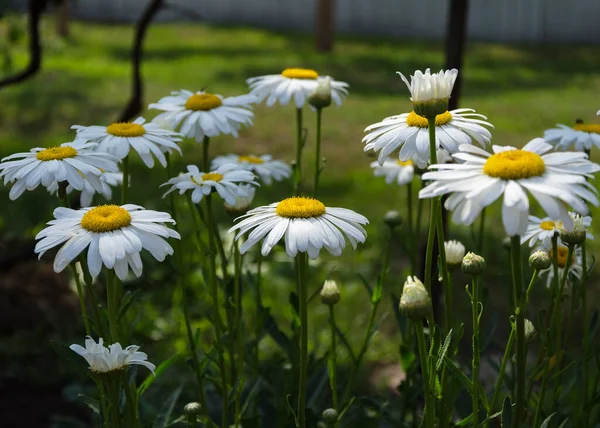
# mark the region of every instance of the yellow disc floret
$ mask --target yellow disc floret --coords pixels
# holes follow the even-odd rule
[[[568,247],[562,246],[558,246],[557,249],[557,259],[558,265],[560,268],[564,268],[567,264],[568,252]],[[552,261],[553,259],[554,261],[554,257],[552,249],[549,254]],[[570,265],[573,261],[573,257],[571,257]]]
[[[207,93],[202,93],[198,94],[195,94],[188,98],[185,104],[185,108],[188,110],[199,111],[208,111],[216,108],[222,106],[222,100],[217,96],[213,94]]]
[[[539,176],[543,175],[545,171],[545,165],[543,159],[537,154],[532,152],[521,150],[510,150],[508,151],[500,152],[493,155],[488,158],[484,165],[483,172],[489,176],[506,180],[516,180]]]
[[[54,147],[42,150],[36,153],[36,158],[42,161],[61,160],[67,158],[71,158],[77,156],[77,150],[72,147],[64,146],[66,147]]]
[[[557,223],[557,222],[549,220],[545,220],[547,221],[543,221],[539,224],[541,229],[551,231],[549,230],[559,229],[563,227],[562,221]]]
[[[218,182],[222,180],[223,179],[223,175],[218,173],[210,172],[212,173],[206,173],[201,176],[202,181],[211,181]]]
[[[239,156],[238,159],[239,162],[244,162],[254,164],[260,164],[264,163],[264,159],[263,161],[261,158],[253,156]]]
[[[145,134],[145,128],[138,124],[127,122],[121,123],[114,123],[110,125],[106,128],[106,132],[112,135],[120,137],[136,137],[141,136]]]
[[[113,231],[130,225],[131,221],[131,216],[129,212],[123,208],[117,205],[103,205],[91,209],[83,215],[81,222],[81,226],[85,229],[92,232],[101,233]]]
[[[413,161],[411,160],[404,161],[400,160],[397,160],[397,164],[404,167],[408,166],[412,166],[413,165]]]
[[[406,123],[410,126],[424,128],[428,128],[428,122],[426,118],[417,114],[413,111],[407,116]],[[448,123],[452,120],[451,112],[447,111],[443,113],[436,116],[435,122],[436,126],[441,126]]]
[[[315,80],[320,76],[316,71],[311,69],[297,68],[287,68],[280,74],[283,76],[288,78],[299,79],[311,80]]]
[[[316,199],[304,197],[291,197],[279,202],[276,208],[276,212],[280,217],[293,218],[306,218],[317,217],[325,214],[326,210],[325,205]]]
[[[600,134],[600,124],[576,124],[573,128],[573,129],[584,132]]]

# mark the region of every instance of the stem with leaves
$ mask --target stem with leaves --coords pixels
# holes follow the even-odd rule
[[[520,253],[520,236],[516,235],[511,237],[511,262],[513,285],[513,294],[516,311],[516,341],[517,349],[516,362],[517,378],[516,404],[515,417],[513,421],[513,426],[518,427],[524,417],[525,405],[525,367],[526,363],[525,332],[524,315],[522,305],[522,293],[523,289],[522,280],[521,251]]]
[[[472,402],[472,427],[477,428],[478,427],[479,407],[479,392],[480,388],[479,379],[480,355],[479,334],[479,301],[478,290],[479,286],[478,282],[479,278],[475,274],[472,278],[472,285],[470,294],[471,298],[472,314],[472,326],[473,330],[472,345],[472,383],[473,387]]]
[[[429,370],[428,354],[425,339],[423,322],[418,320],[413,322],[417,339],[422,371],[424,393],[425,397],[425,426],[428,428],[435,428],[435,397],[431,387],[431,380]]]

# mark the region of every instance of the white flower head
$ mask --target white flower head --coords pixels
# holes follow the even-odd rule
[[[251,94],[255,95],[259,102],[266,100],[266,105],[270,107],[278,102],[282,105],[287,105],[292,98],[297,108],[302,108],[310,95],[318,87],[319,75],[315,70],[300,68],[286,68],[281,74],[267,75],[247,79],[246,82],[251,90]],[[348,93],[348,83],[337,81],[330,77],[329,80],[331,98],[339,107]]]
[[[389,158],[384,161],[383,165],[379,165],[376,161],[371,163],[370,166],[374,170],[374,174],[376,177],[380,176],[384,176],[387,184],[395,183],[399,185],[404,185],[413,181],[414,171],[413,162],[409,160],[405,162]]]
[[[553,145],[559,150],[568,150],[572,145],[575,151],[589,151],[594,146],[600,149],[600,124],[588,124],[578,123],[572,127],[562,124],[557,124],[557,128],[548,129],[544,133],[544,139],[549,143]]]
[[[529,221],[526,232],[521,238],[521,245],[528,241],[531,248],[537,245],[546,250],[552,249],[552,238],[555,234],[558,236],[564,227],[563,222],[558,220],[552,220],[549,216],[541,219],[535,216],[529,216]],[[591,216],[582,216],[574,212],[568,212],[569,215],[572,220],[572,229],[577,230],[581,229],[586,230],[591,226]],[[593,235],[587,231],[585,238],[594,240]]]
[[[153,120],[157,121],[166,120],[170,122],[172,127],[179,128],[179,132],[185,137],[192,138],[197,142],[201,142],[206,137],[214,137],[220,135],[232,135],[237,138],[239,129],[243,126],[251,126],[253,118],[252,105],[256,102],[256,98],[250,94],[231,97],[227,97],[202,91],[192,92],[187,90],[173,91],[170,96],[163,97],[156,103],[149,104],[149,108],[164,111]]]
[[[529,142],[521,149],[510,147],[493,146],[493,153],[489,153],[472,145],[462,145],[459,152],[454,154],[454,158],[462,162],[458,164],[437,164],[429,168],[438,170],[423,174],[423,180],[431,180],[430,184],[419,192],[420,199],[450,194],[445,204],[446,209],[453,211],[453,222],[460,224],[471,224],[479,215],[482,209],[503,196],[502,217],[505,230],[509,236],[524,235],[527,228],[529,212],[529,199],[526,191],[534,197],[550,218],[562,221],[566,228],[572,227],[572,218],[568,215],[567,204],[573,207],[574,211],[585,214],[588,210],[586,201],[598,207],[598,200],[595,189],[585,180],[600,170],[600,166],[589,161],[583,152],[559,152],[547,153],[553,148],[540,137]]]
[[[76,129],[77,137],[99,144],[95,150],[115,155],[120,159],[124,159],[129,153],[131,148],[137,152],[147,167],[152,168],[154,164],[154,157],[156,157],[162,166],[166,167],[165,151],[170,150],[181,152],[177,142],[181,141],[180,134],[161,127],[155,123],[146,123],[144,118],[141,117],[132,122],[114,123],[108,126],[89,126],[73,125],[72,129]]]
[[[97,344],[89,335],[85,341],[85,348],[77,344],[72,344],[69,348],[84,358],[87,362],[91,371],[95,373],[103,374],[124,369],[131,365],[140,365],[145,367],[154,373],[155,365],[147,361],[147,355],[143,352],[139,352],[139,346],[131,345],[123,349],[119,342],[105,347],[103,343],[103,339],[100,337]]]
[[[408,88],[411,94],[411,100],[414,102],[424,102],[432,100],[437,100],[449,98],[451,94],[459,71],[455,69],[445,71],[441,69],[439,73],[431,73],[428,67],[423,74],[420,70],[416,70],[414,75],[410,76],[410,83],[404,75],[400,72],[398,73]]]
[[[96,193],[101,194],[106,200],[110,201],[112,197],[112,187],[122,185],[123,179],[123,172],[102,172],[100,179],[102,187],[102,191],[98,192],[94,188],[89,182],[85,181],[84,183],[84,187],[81,191],[80,196],[80,207],[88,207],[92,205],[93,199]],[[59,190],[59,186],[57,182],[55,182],[47,188],[48,192],[55,195]],[[67,194],[71,194],[74,189],[70,184],[66,189]]]
[[[404,161],[413,160],[419,168],[425,168],[430,161],[430,145],[427,119],[413,111],[395,116],[388,117],[379,122],[365,128],[366,134],[362,140],[365,144],[364,151],[374,150],[379,153],[378,162],[382,165],[386,158],[400,147],[399,160]],[[484,148],[491,140],[491,133],[486,127],[494,128],[492,124],[486,121],[486,117],[476,113],[471,109],[464,108],[450,111],[437,115],[436,120],[436,147],[439,158],[441,154],[439,150],[443,149],[451,154],[456,153],[461,144],[471,144],[475,141]],[[438,163],[444,163],[444,160],[438,159]]]
[[[27,190],[31,191],[41,185],[47,188],[58,182],[65,182],[76,190],[83,190],[86,182],[99,193],[103,188],[100,177],[105,172],[119,172],[117,163],[119,159],[109,154],[93,151],[96,145],[82,140],[77,141],[62,144],[57,147],[45,148],[36,148],[24,153],[17,153],[4,158],[0,164],[0,178],[4,178],[4,184],[14,182],[9,194],[10,200],[15,200]]]
[[[209,195],[214,189],[224,201],[230,205],[235,205],[238,198],[248,196],[248,192],[246,188],[240,187],[240,184],[250,184],[258,186],[258,183],[254,181],[255,176],[252,172],[238,167],[237,165],[229,163],[219,166],[216,170],[206,173],[201,171],[194,165],[189,165],[186,173],[181,174],[177,177],[172,178],[160,186],[171,186],[169,190],[162,196],[164,197],[173,191],[178,190],[180,194],[184,194],[187,190],[192,190],[191,198],[193,203],[198,203],[202,200],[204,196]]]
[[[254,172],[262,182],[267,185],[271,185],[273,181],[281,181],[290,177],[292,171],[290,166],[285,162],[278,160],[273,160],[272,155],[266,155],[256,156],[251,154],[245,155],[228,154],[228,155],[219,156],[215,157],[211,163],[211,169],[215,170],[226,164],[233,164],[237,165],[239,169],[243,169]]]
[[[241,192],[237,195],[235,203],[231,204],[224,202],[224,207],[226,211],[230,213],[234,213],[238,215],[245,214],[248,210],[252,203],[255,193],[256,187],[250,184],[241,184],[239,187]]]
[[[54,272],[61,272],[87,248],[87,263],[91,277],[98,277],[103,265],[108,269],[113,269],[119,279],[125,280],[130,268],[137,277],[141,275],[143,266],[140,254],[143,248],[148,250],[156,260],[163,262],[167,255],[173,255],[173,249],[164,238],[173,238],[180,239],[180,235],[175,231],[167,227],[164,223],[176,223],[168,213],[146,210],[137,205],[127,204],[122,206],[112,205],[104,205],[76,210],[65,208],[54,209],[55,220],[48,222],[48,226],[37,234],[35,251],[40,257],[48,250],[64,243],[55,256]]]
[[[236,239],[249,232],[247,239],[239,250],[243,254],[264,237],[261,252],[265,257],[279,241],[284,237],[287,255],[294,258],[298,252],[306,252],[311,259],[317,258],[320,252],[324,248],[335,256],[340,256],[348,238],[354,249],[358,242],[364,243],[366,236],[366,232],[362,225],[368,224],[368,220],[363,216],[347,209],[326,207],[323,203],[315,199],[303,197],[291,197],[279,202],[253,209],[237,220],[241,220],[228,231],[231,233],[239,230]]]
[[[444,242],[444,246],[446,257],[446,264],[460,266],[462,262],[466,252],[464,245],[460,242],[455,240],[452,240]]]

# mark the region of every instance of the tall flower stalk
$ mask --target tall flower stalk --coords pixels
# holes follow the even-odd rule
[[[297,280],[299,295],[299,305],[300,331],[298,347],[300,353],[299,368],[299,382],[297,414],[300,428],[306,428],[306,400],[308,353],[308,314],[307,310],[308,300],[307,280],[308,272],[308,259],[306,253],[300,253],[296,256],[297,276]]]
[[[516,385],[515,414],[515,427],[523,420],[525,408],[525,380],[526,358],[525,327],[525,322],[524,315],[521,304],[523,287],[520,245],[520,236],[516,235],[511,237],[511,265],[513,284],[513,297],[515,302],[516,332],[516,345],[517,349],[516,358],[516,368],[517,372]]]

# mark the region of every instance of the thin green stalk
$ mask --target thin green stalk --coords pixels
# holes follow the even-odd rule
[[[125,409],[127,416],[127,428],[140,428],[138,406],[137,394],[132,385],[128,381],[128,376],[127,371],[123,371],[122,378],[123,387],[126,399],[125,402]]]
[[[307,372],[308,356],[308,330],[307,332],[308,323],[307,306],[308,302],[307,279],[308,262],[306,253],[299,252],[296,257],[297,261],[297,269],[299,297],[300,335],[299,345],[300,355],[300,370],[297,413],[299,422],[299,428],[306,428],[306,414],[305,416],[306,402]]]
[[[315,166],[314,189],[314,193],[313,195],[316,199],[318,195],[318,190],[319,180],[321,172],[321,130],[322,108],[316,108],[316,153]]]
[[[238,241],[234,241],[234,263],[235,281],[234,279],[235,289],[234,295],[235,303],[235,336],[237,347],[237,371],[242,379],[244,378],[244,337],[241,320],[242,310],[241,281],[242,268],[241,257],[239,250]],[[236,391],[235,398],[235,425],[236,427],[240,426],[241,412],[241,397],[242,387],[238,386]]]
[[[302,178],[302,161],[303,139],[302,132],[303,128],[302,119],[302,108],[296,108],[296,157],[294,169],[294,195],[299,195],[300,191],[300,186]]]
[[[222,386],[221,390],[222,402],[222,411],[221,426],[226,428],[228,421],[228,393],[227,376],[225,364],[225,360],[222,343],[223,343],[223,326],[220,314],[216,273],[216,254],[214,234],[214,228],[208,227],[209,245],[209,287],[212,299],[214,312],[215,344],[218,352],[219,368]],[[212,207],[212,195],[208,194],[205,198],[206,204],[206,214],[209,225],[214,222]]]
[[[107,268],[105,269],[106,274],[107,300],[107,310],[109,325],[111,343],[119,342],[119,329],[117,315],[119,309],[117,293],[117,287],[115,275],[113,271]]]
[[[587,292],[586,288],[587,282],[587,274],[586,245],[584,241],[582,248],[582,267],[583,269],[581,285],[582,313],[582,323],[583,345],[583,368],[582,397],[584,405],[588,403],[588,364],[587,360],[589,353],[589,328],[587,310]],[[588,413],[583,411],[583,428],[587,428],[589,423]]]
[[[516,313],[516,334],[517,356],[516,360],[517,380],[516,384],[517,386],[516,397],[515,416],[513,420],[513,426],[518,427],[523,420],[525,408],[525,371],[526,365],[525,334],[524,315],[521,306],[523,286],[522,283],[522,272],[520,246],[520,236],[516,235],[511,238],[511,262],[513,285],[513,293],[515,301]]]
[[[540,427],[539,423],[541,422],[541,415],[544,404],[546,391],[548,387],[547,384],[548,384],[550,367],[550,358],[544,361],[545,365],[542,380],[542,384],[540,390],[540,394],[536,408],[533,427]]]
[[[478,254],[482,254],[483,250],[485,231],[486,209],[487,208],[483,208],[481,213],[480,220],[478,237],[478,241],[477,248]]]
[[[331,361],[330,368],[330,383],[332,391],[332,398],[333,408],[337,411],[339,411],[338,395],[336,370],[337,360],[336,330],[335,319],[334,305],[329,305],[329,321],[331,333],[331,342],[330,357]]]
[[[121,205],[123,205],[127,203],[127,196],[129,184],[129,155],[122,159],[123,171],[122,191],[121,196]]]
[[[487,416],[489,418],[495,411],[496,406],[501,388],[503,384],[503,381],[507,364],[512,355],[512,349],[514,344],[515,338],[515,327],[514,323],[511,323],[511,329],[508,340],[503,357],[498,375],[489,409]]]
[[[89,318],[85,301],[85,296],[83,288],[81,284],[80,278],[74,263],[72,263],[68,266],[70,266],[75,282],[76,286],[83,318],[85,330],[87,336],[91,336],[91,330],[89,322]]]
[[[100,393],[100,398],[102,410],[102,416],[104,428],[110,428],[110,419],[107,401],[107,394],[105,394],[104,387],[101,381],[94,379],[96,383]]]
[[[423,204],[424,200],[420,198],[418,198],[417,205],[417,212],[415,229],[415,242],[416,242],[420,242],[421,223],[423,215],[422,216],[423,208]],[[420,183],[420,190],[422,190],[424,186],[424,181],[419,179]],[[415,248],[419,248],[419,246],[415,243]],[[417,194],[418,196],[418,191]]]
[[[210,139],[208,136],[204,136],[202,145],[203,151],[203,172],[207,173],[210,172],[209,146]]]
[[[551,296],[551,304],[549,313],[550,317],[554,313],[554,309],[557,304],[560,281],[558,259],[558,237],[556,234],[552,239],[552,253],[553,271],[554,275],[552,283]],[[552,328],[552,322],[549,327]]]
[[[534,271],[527,289],[526,291],[525,298],[523,305],[524,309],[527,306],[529,302],[530,294],[537,279],[539,274],[539,269],[534,269]]]
[[[84,273],[84,283],[87,289],[92,300],[92,308],[94,315],[97,331],[100,337],[107,339],[104,329],[103,320],[99,311],[100,305],[100,300],[97,294],[91,277],[88,272],[87,263],[84,256],[80,255],[79,259]]]
[[[407,184],[406,188],[407,190],[407,205],[406,203],[407,211],[408,234],[409,248],[409,256],[411,264],[411,274],[414,275],[416,274],[416,255],[418,246],[415,231],[413,225],[413,208],[412,181]]]
[[[473,276],[472,281],[471,297],[472,309],[472,326],[473,330],[472,347],[472,383],[474,392],[472,395],[472,427],[477,428],[479,425],[479,395],[480,385],[479,378],[480,356],[479,333],[479,303],[478,290],[479,286],[478,281],[478,276]]]
[[[428,428],[435,428],[435,398],[434,393],[431,389],[430,378],[428,363],[428,354],[425,340],[423,323],[419,321],[415,321],[414,323],[418,345],[422,372],[425,403],[425,426]]]
[[[554,334],[556,338],[556,346],[555,350],[557,355],[560,351],[561,341],[561,335],[559,329],[559,317],[561,305],[562,296],[565,288],[569,270],[574,251],[574,246],[569,245],[567,259],[565,265],[563,269],[563,274],[561,279],[557,297],[556,302],[553,308],[552,316],[551,321],[551,330]]]
[[[436,216],[438,244],[442,281],[444,288],[444,293],[446,309],[445,312],[446,332],[454,327],[454,323],[452,315],[455,311],[453,309],[453,297],[452,299],[453,292],[449,278],[448,267],[446,261],[445,248],[444,229],[441,208],[441,197],[439,197],[437,206],[438,212]]]
[[[188,421],[187,421],[191,428],[197,428],[197,419],[196,415],[188,415]]]
[[[262,316],[262,298],[261,294],[262,274],[262,267],[263,257],[259,248],[257,259],[256,287],[255,294],[256,327],[255,334],[257,342],[255,351],[256,367],[259,368],[260,358],[258,338],[260,337],[262,330],[262,324],[261,320]]]

